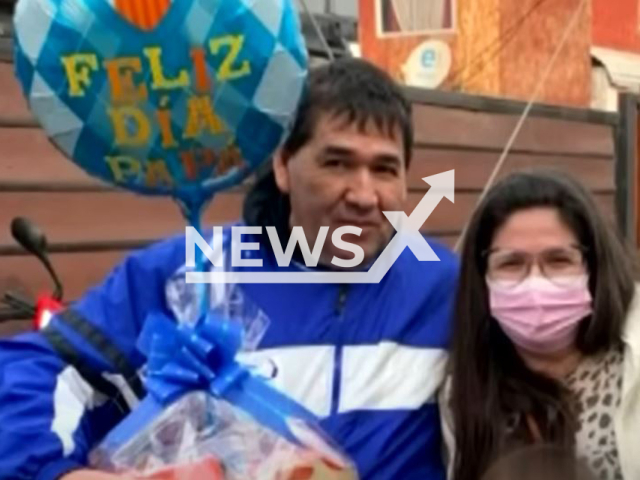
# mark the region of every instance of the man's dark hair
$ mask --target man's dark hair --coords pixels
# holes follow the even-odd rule
[[[360,129],[364,129],[367,123],[373,119],[380,131],[391,137],[394,129],[399,127],[402,132],[406,164],[408,168],[411,159],[413,139],[413,130],[411,105],[403,95],[402,91],[389,75],[364,60],[347,58],[337,60],[329,64],[311,70],[307,83],[307,87],[291,132],[283,147],[284,156],[292,156],[311,139],[321,115],[327,113],[339,116],[344,116],[346,124],[357,124]],[[257,171],[255,184],[245,199],[243,210],[243,216],[246,223],[253,226],[275,226],[283,244],[288,243],[289,229],[290,203],[288,197],[279,190],[275,180],[272,161],[267,163]]]
[[[413,139],[412,111],[410,102],[405,98],[401,89],[388,74],[366,61],[352,58],[344,58],[310,70],[306,91],[300,105],[296,120],[283,149],[287,156],[293,155],[311,139],[321,114],[329,113],[344,118],[347,125],[356,124],[363,131],[369,121],[373,121],[379,130],[392,137],[395,128],[401,128],[405,158],[408,166],[411,158]]]

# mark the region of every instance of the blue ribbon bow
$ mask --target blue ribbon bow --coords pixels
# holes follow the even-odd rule
[[[138,342],[138,347],[147,357],[147,396],[134,411],[107,436],[104,443],[114,449],[123,445],[159,416],[164,409],[188,393],[196,391],[205,391],[232,404],[248,413],[259,423],[295,443],[300,443],[289,427],[289,419],[293,418],[313,424],[318,421],[313,414],[297,403],[268,385],[264,380],[254,375],[235,358],[242,344],[242,328],[240,324],[212,314],[202,318],[194,327],[180,326],[162,314],[153,314],[148,317]]]
[[[170,404],[186,393],[196,390],[208,391],[218,397],[222,397],[229,388],[249,374],[248,370],[240,365],[235,359],[242,343],[242,328],[240,324],[212,315],[207,316],[194,328],[178,326],[163,316],[154,315],[149,318],[138,342],[138,347],[148,358],[148,371],[147,390],[156,400],[164,405]]]

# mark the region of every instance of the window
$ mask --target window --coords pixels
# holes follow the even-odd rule
[[[381,36],[415,35],[438,32],[449,31],[455,29],[455,0],[376,0],[378,24],[378,31]]]

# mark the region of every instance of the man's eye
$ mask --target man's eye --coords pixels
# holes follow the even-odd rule
[[[326,159],[324,162],[324,166],[330,168],[338,168],[346,166],[346,162],[340,159]]]
[[[385,165],[381,165],[374,168],[374,172],[378,174],[391,175],[396,176],[398,175],[398,171],[397,167]]]

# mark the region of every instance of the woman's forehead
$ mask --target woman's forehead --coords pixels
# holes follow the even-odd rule
[[[537,207],[515,212],[494,232],[491,248],[530,251],[539,251],[545,249],[567,246],[577,243],[577,238],[573,231],[562,219],[557,209],[549,207]]]

